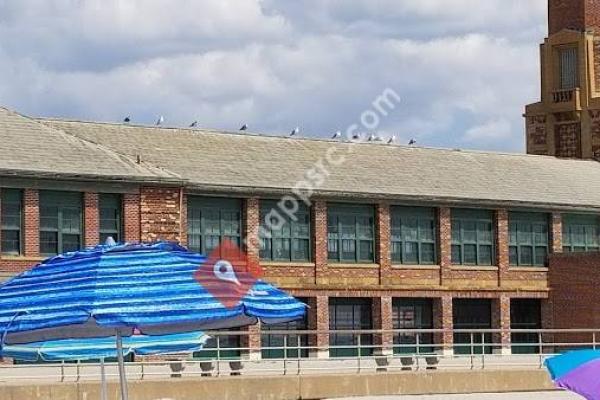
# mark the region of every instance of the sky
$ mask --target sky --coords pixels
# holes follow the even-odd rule
[[[301,135],[327,137],[359,121],[362,113],[373,108],[372,101],[388,87],[400,96],[399,104],[371,130],[362,127],[361,133],[397,138],[399,144],[414,138],[420,146],[478,149],[517,152],[524,152],[523,105],[539,100],[539,45],[546,34],[546,0],[0,0],[0,104],[27,115],[119,122],[129,115],[133,123],[152,124],[163,114],[165,126],[186,126],[197,120],[199,127],[234,130],[247,123],[250,131],[285,136],[298,125]]]

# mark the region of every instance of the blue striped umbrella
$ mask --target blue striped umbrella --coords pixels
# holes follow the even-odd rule
[[[44,342],[10,345],[5,345],[0,353],[0,357],[9,357],[17,360],[34,362],[39,361],[56,362],[70,360],[97,360],[117,357],[114,337],[106,337],[104,338],[66,339]],[[183,353],[191,353],[201,350],[210,337],[202,332],[190,332],[186,333],[159,336],[135,335],[123,338],[123,356],[133,354],[143,356],[150,355]]]
[[[48,259],[0,286],[0,349],[5,344],[17,344],[74,338],[90,338],[116,336],[123,399],[127,398],[122,352],[122,336],[130,336],[135,329],[146,335],[162,335],[211,329],[233,328],[253,324],[260,320],[266,324],[284,322],[302,318],[307,306],[284,292],[244,271],[234,271],[228,260],[220,260],[212,267],[205,256],[190,251],[173,243],[159,242],[152,244],[125,244],[113,246],[107,245],[61,255]]]

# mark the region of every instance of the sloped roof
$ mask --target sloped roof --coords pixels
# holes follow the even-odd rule
[[[112,150],[133,159],[140,155],[144,162],[186,179],[191,187],[223,191],[276,192],[288,191],[329,152],[335,151],[334,157],[345,153],[348,158],[344,164],[327,167],[329,175],[316,192],[323,195],[356,197],[389,198],[401,200],[477,203],[497,204],[504,203],[535,207],[600,208],[600,163],[593,161],[558,159],[554,157],[411,147],[373,143],[348,143],[324,140],[266,136],[195,129],[185,129],[43,119],[39,119],[43,124],[89,142]]]
[[[5,175],[45,177],[69,177],[82,179],[152,181],[177,178],[176,176],[149,165],[138,164],[133,159],[113,151],[109,147],[96,143],[92,143],[58,129],[54,129],[33,119],[21,115],[0,106],[0,174]]]

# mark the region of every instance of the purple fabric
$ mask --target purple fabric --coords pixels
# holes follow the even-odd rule
[[[584,364],[567,374],[556,380],[556,383],[558,387],[566,389],[583,396],[588,400],[600,400],[600,359],[598,359]]]

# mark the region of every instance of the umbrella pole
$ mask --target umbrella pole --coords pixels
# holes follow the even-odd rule
[[[107,385],[105,367],[105,362],[104,358],[100,358],[101,376],[101,400],[107,400]]]
[[[121,396],[121,400],[128,400],[128,392],[126,376],[123,353],[122,336],[121,332],[118,328],[116,331],[116,341],[117,353],[119,372],[120,384]]]

